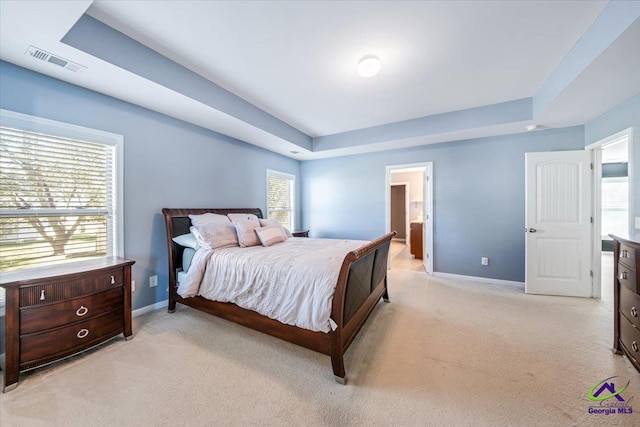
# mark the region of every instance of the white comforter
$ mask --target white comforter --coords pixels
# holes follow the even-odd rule
[[[331,328],[330,319],[333,296],[340,268],[347,253],[363,245],[367,241],[326,239],[291,238],[286,241],[269,247],[256,246],[245,248],[236,247],[212,250],[200,249],[196,252],[186,276],[179,285],[178,294],[184,298],[200,295],[208,299],[223,302],[229,302],[285,323],[314,331],[329,332]]]

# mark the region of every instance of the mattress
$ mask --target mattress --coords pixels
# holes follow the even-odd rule
[[[198,295],[214,301],[229,302],[287,324],[315,331],[328,332],[332,329],[330,318],[334,291],[345,254],[369,242],[356,240],[292,238],[269,247],[257,246],[245,248],[236,247],[213,249],[199,249],[194,256],[189,271],[179,278],[178,294],[185,298]]]

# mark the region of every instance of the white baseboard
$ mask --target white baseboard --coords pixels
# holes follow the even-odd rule
[[[149,312],[157,310],[161,308],[166,308],[168,304],[168,300],[163,300],[151,305],[146,306],[132,311],[132,316],[135,317],[145,314]]]
[[[505,280],[488,278],[482,277],[461,275],[446,273],[434,272],[432,276],[438,277],[456,279],[477,282],[484,283],[488,283],[512,286],[522,289],[526,286],[524,282],[509,281]]]

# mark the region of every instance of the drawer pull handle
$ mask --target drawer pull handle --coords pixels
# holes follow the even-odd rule
[[[635,340],[634,342],[633,340],[632,344],[632,348],[636,353],[638,350],[638,345]]]
[[[81,329],[77,334],[77,338],[82,339],[86,337],[89,333],[89,330],[87,329]]]
[[[45,299],[45,291],[46,290],[42,289],[40,295],[40,301],[44,301]]]
[[[637,317],[637,310],[635,306],[631,308],[631,314],[633,317]]]
[[[626,250],[622,250],[621,253],[620,257],[623,258],[629,258],[628,250],[624,249]]]
[[[621,280],[627,280],[627,273],[628,272],[624,271],[620,273],[619,278]]]
[[[115,278],[112,274],[111,279],[111,283],[112,285],[115,284]]]
[[[87,314],[89,310],[88,309],[87,307],[83,306],[82,306],[76,311],[76,315],[80,317],[81,317]]]

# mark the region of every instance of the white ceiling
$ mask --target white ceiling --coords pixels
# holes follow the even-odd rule
[[[607,6],[608,1],[428,1],[422,2],[228,1],[4,1],[0,1],[0,59],[146,107],[295,158],[306,159],[483,136],[523,132],[526,125],[534,123],[557,127],[583,124],[640,91],[640,24],[636,22],[614,42],[588,67],[538,117],[496,125],[464,128],[373,145],[361,144],[320,153],[300,148],[296,143],[207,104],[60,42],[81,16],[87,14],[205,78],[313,138],[510,101],[533,97]],[[79,75],[35,60],[24,54],[30,44],[89,67]],[[357,61],[366,54],[377,54],[383,61],[381,73],[365,80],[356,74]],[[603,102],[585,102],[592,90]]]

